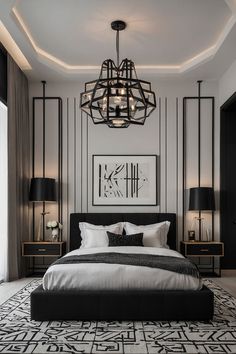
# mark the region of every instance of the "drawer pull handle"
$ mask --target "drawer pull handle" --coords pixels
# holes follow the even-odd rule
[[[41,252],[45,252],[47,250],[44,248],[39,248],[38,251]]]
[[[200,249],[201,252],[208,252],[210,250],[206,249]]]

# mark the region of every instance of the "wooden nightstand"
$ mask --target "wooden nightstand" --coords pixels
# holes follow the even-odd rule
[[[182,254],[186,257],[191,257],[189,258],[196,257],[211,257],[212,259],[212,273],[209,275],[221,276],[221,272],[220,263],[219,264],[218,273],[215,272],[215,257],[223,257],[224,255],[224,244],[221,242],[216,242],[212,241],[208,242],[201,242],[181,241],[180,246],[180,250]],[[207,273],[202,273],[205,274]]]
[[[22,245],[22,256],[25,257],[32,257],[33,259],[33,265],[32,269],[34,274],[35,269],[35,265],[34,258],[37,257],[53,257],[58,258],[62,256],[66,253],[66,242],[45,242],[41,241],[43,242],[23,242]]]

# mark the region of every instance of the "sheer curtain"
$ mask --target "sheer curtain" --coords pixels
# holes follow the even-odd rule
[[[0,101],[0,197],[1,195],[0,202],[0,282],[8,280],[8,152],[7,154],[8,146],[8,136],[7,127],[8,123],[7,118],[7,107]]]
[[[29,240],[29,195],[30,161],[30,130],[28,80],[24,74],[8,53],[7,63],[8,75],[8,166],[8,220],[8,270],[9,274],[8,278],[10,281],[24,276],[25,270],[24,258],[21,255],[21,242]]]

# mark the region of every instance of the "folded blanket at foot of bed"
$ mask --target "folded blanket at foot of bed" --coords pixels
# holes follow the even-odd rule
[[[188,259],[184,258],[175,257],[169,256],[156,255],[148,254],[144,254],[122,253],[111,252],[109,253],[98,253],[82,255],[76,255],[63,257],[54,262],[52,265],[67,264],[94,263],[121,264],[136,266],[141,266],[162,269],[178,273],[192,276],[199,279],[199,271],[196,265]]]

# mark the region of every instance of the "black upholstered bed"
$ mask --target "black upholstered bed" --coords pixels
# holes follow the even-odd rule
[[[40,321],[49,320],[208,320],[213,317],[214,307],[214,297],[212,292],[205,286],[200,290],[101,290],[97,291],[73,290],[56,291],[44,290],[41,285],[31,293],[31,319]],[[171,222],[167,242],[171,249],[176,249],[176,215],[168,213],[90,213],[84,214],[75,213],[70,215],[70,250],[76,249],[80,246],[81,240],[79,226],[79,222],[86,222],[98,225],[108,225],[123,221],[127,221],[139,225],[144,225],[167,221]]]

